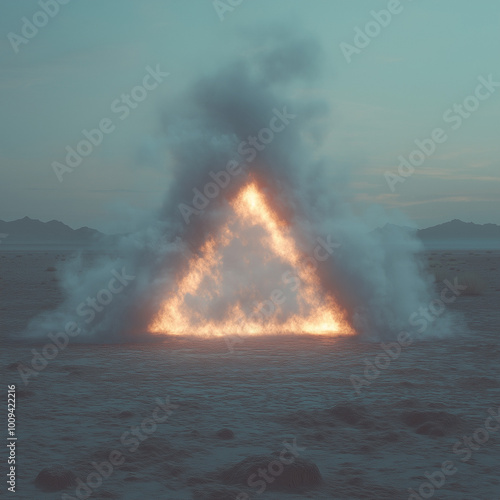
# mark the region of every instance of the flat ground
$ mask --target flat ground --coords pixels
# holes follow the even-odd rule
[[[349,379],[353,375],[362,377],[367,362],[373,362],[383,351],[380,344],[362,342],[356,338],[330,338],[293,336],[246,339],[234,345],[232,353],[223,340],[168,339],[164,343],[104,345],[71,344],[25,385],[17,372],[17,361],[30,365],[33,350],[44,346],[30,341],[13,341],[36,313],[56,306],[62,299],[56,272],[47,270],[51,267],[60,268],[67,256],[63,253],[41,251],[19,252],[1,249],[0,270],[2,352],[0,362],[3,383],[17,386],[17,499],[57,499],[65,492],[75,497],[75,485],[59,492],[44,492],[35,486],[35,478],[44,467],[66,468],[86,483],[92,462],[102,463],[116,449],[126,456],[125,462],[99,483],[92,484],[92,498],[227,500],[246,492],[250,498],[275,499],[408,499],[410,488],[431,495],[425,474],[440,471],[444,461],[453,462],[443,482],[436,472],[433,499],[500,499],[500,429],[495,432],[496,420],[488,420],[490,431],[483,431],[490,412],[500,414],[500,354],[498,326],[500,322],[500,251],[427,252],[430,269],[437,275],[436,293],[443,289],[442,279],[458,277],[469,289],[447,308],[463,315],[468,331],[452,332],[450,338],[413,342],[358,394]],[[245,484],[247,471],[236,473],[230,468],[250,456],[269,455],[269,462],[296,439],[297,466],[301,460],[317,466],[323,479],[319,486],[299,491],[284,468],[273,481],[261,481],[266,491]],[[159,398],[164,402],[167,395],[171,404],[168,417],[153,429],[149,420],[145,425],[150,432],[135,448],[130,432],[154,414]],[[472,437],[472,451],[463,445],[464,436]]]

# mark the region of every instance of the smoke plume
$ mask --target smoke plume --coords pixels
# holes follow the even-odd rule
[[[421,244],[410,234],[402,231],[370,232],[374,218],[381,225],[391,221],[382,213],[355,214],[349,202],[349,181],[358,174],[355,167],[341,168],[332,159],[319,154],[328,135],[327,125],[330,119],[328,105],[311,90],[322,66],[322,52],[314,40],[281,34],[280,38],[268,36],[265,49],[246,59],[234,62],[193,83],[182,96],[176,96],[161,117],[168,152],[166,168],[174,180],[166,191],[163,205],[144,222],[143,229],[117,239],[112,249],[108,247],[89,264],[80,257],[69,263],[60,276],[66,300],[58,309],[35,318],[27,332],[37,336],[65,328],[68,322],[76,322],[81,330],[74,341],[121,342],[149,338],[148,326],[188,262],[198,254],[203,243],[224,222],[231,198],[250,177],[257,180],[277,211],[290,222],[299,246],[305,255],[311,255],[318,239],[333,242],[331,258],[317,263],[323,287],[331,293],[346,312],[349,322],[359,335],[368,339],[389,339],[410,328],[410,317],[433,300],[433,285],[420,260]],[[267,283],[279,282],[282,269],[271,275],[248,269],[234,254],[236,285],[227,288],[212,313],[215,318],[229,308],[235,288],[252,290],[252,300],[271,293]],[[443,313],[423,335],[440,335],[450,330],[449,315]]]

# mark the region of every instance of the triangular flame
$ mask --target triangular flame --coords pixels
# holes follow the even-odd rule
[[[249,335],[258,335],[288,333],[335,335],[348,335],[354,333],[345,317],[345,313],[336,303],[333,297],[323,289],[315,269],[302,267],[300,263],[303,254],[299,250],[287,224],[281,220],[268,203],[256,182],[252,180],[241,189],[231,204],[233,212],[232,217],[221,227],[217,236],[209,238],[201,248],[198,256],[194,257],[189,261],[187,270],[177,283],[177,289],[168,296],[150,326],[150,331],[156,333],[212,337],[238,334]],[[235,239],[241,237],[233,229],[236,224],[242,224],[247,228],[259,226],[265,234],[261,239],[267,250],[282,263],[290,266],[294,271],[297,279],[296,310],[283,317],[278,303],[273,315],[264,319],[254,310],[250,316],[239,301],[224,310],[222,318],[212,319],[201,307],[193,307],[188,300],[193,297],[202,298],[207,302],[220,296],[222,256],[221,251]],[[201,286],[205,279],[216,284],[203,292]]]

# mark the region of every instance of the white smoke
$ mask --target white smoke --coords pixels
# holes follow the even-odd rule
[[[319,270],[324,285],[347,311],[349,319],[358,333],[366,339],[386,339],[411,328],[410,317],[433,300],[433,285],[420,259],[422,247],[415,237],[405,231],[371,232],[374,220],[380,227],[391,221],[380,209],[356,216],[345,197],[351,178],[357,176],[356,167],[339,169],[328,157],[318,158],[319,146],[327,135],[324,130],[328,109],[326,102],[308,97],[307,86],[316,77],[321,67],[321,51],[313,40],[282,36],[278,39],[269,40],[267,49],[252,60],[238,61],[194,83],[183,96],[175,96],[163,118],[169,160],[165,168],[176,179],[166,192],[164,204],[158,212],[151,214],[144,228],[127,236],[117,238],[112,248],[102,248],[103,255],[90,264],[77,259],[69,264],[62,275],[62,285],[66,299],[57,311],[42,315],[31,322],[27,332],[33,335],[46,335],[47,331],[64,328],[68,322],[75,321],[83,331],[74,340],[98,342],[126,341],[148,338],[147,326],[168,292],[174,289],[177,274],[224,219],[228,199],[251,174],[263,182],[276,207],[288,216],[295,228],[302,249],[307,252],[317,237],[332,237],[338,245],[332,258],[320,264]],[[203,190],[221,170],[226,172],[230,180],[202,211],[196,207],[194,197],[203,200]],[[98,312],[91,302],[99,293],[108,300],[110,295],[105,291],[115,274],[124,272],[128,276],[134,276],[120,292],[112,294],[112,300]],[[269,143],[252,146],[252,137],[257,137],[277,114],[293,116],[282,130],[275,132]],[[450,315],[444,312],[425,332],[426,336],[442,335],[451,329]],[[240,276],[240,285],[252,287],[252,272],[248,277]]]

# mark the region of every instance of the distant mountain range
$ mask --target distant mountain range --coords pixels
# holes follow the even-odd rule
[[[75,230],[59,221],[53,220],[45,223],[28,217],[23,217],[25,218],[9,222],[0,221],[0,242],[6,245],[61,245],[86,246],[96,242],[105,235],[98,231],[87,227],[83,227]]]
[[[75,230],[59,221],[54,220],[45,223],[28,217],[10,222],[0,221],[0,244],[11,245],[54,245],[89,246],[99,241],[106,240],[112,241],[114,237],[102,233],[94,229],[83,227]],[[392,232],[406,232],[417,235],[423,242],[425,246],[436,248],[480,248],[484,247],[500,249],[500,226],[495,224],[483,224],[467,223],[456,219],[449,222],[419,230],[413,228],[388,224],[381,228],[375,229],[374,233],[384,234],[390,238]]]
[[[466,223],[457,219],[452,220],[452,221],[417,231],[417,235],[423,240],[469,239],[472,240],[476,239],[493,240],[500,240],[500,226],[495,224],[484,224]]]
[[[500,226],[495,224],[483,224],[467,223],[457,219],[424,229],[418,230],[410,227],[387,224],[383,227],[379,228],[374,231],[390,236],[390,233],[396,231],[403,231],[415,235],[423,242],[426,247],[433,248],[496,248],[500,249]]]

